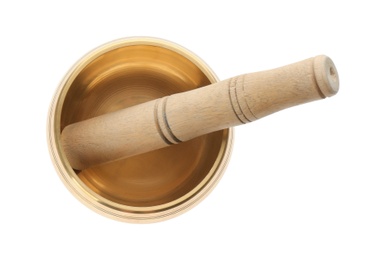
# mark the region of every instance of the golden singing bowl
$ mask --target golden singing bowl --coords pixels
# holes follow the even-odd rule
[[[97,48],[79,60],[64,78],[53,99],[48,120],[48,144],[53,162],[60,177],[70,191],[81,201],[90,208],[103,215],[119,220],[137,223],[145,223],[161,221],[181,214],[201,201],[212,189],[221,177],[228,161],[232,146],[233,130],[228,129],[202,136],[181,144],[78,171],[73,170],[66,157],[60,142],[60,135],[65,126],[77,122],[165,96],[201,87],[219,81],[211,69],[200,59],[192,53],[180,46],[164,40],[153,38],[128,38],[111,42]]]

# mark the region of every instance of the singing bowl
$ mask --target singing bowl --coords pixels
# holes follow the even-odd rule
[[[93,167],[80,171],[74,170],[67,159],[60,141],[61,132],[67,125],[175,93],[191,90],[219,81],[212,70],[197,56],[179,45],[158,38],[127,38],[108,43],[97,48],[79,60],[63,79],[53,99],[48,119],[48,144],[52,160],[60,177],[69,190],[83,203],[93,210],[105,216],[122,221],[137,223],[149,223],[165,220],[183,213],[204,199],[217,183],[221,177],[227,164],[232,147],[233,132],[231,128],[205,135],[177,145]]]

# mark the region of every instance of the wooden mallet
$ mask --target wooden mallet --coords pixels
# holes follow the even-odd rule
[[[92,166],[147,152],[189,140],[208,133],[250,122],[289,107],[335,95],[339,88],[339,79],[334,63],[326,56],[322,55],[282,67],[271,70],[241,75],[213,84],[193,90],[168,96],[66,126],[62,132],[61,139],[66,156],[73,168],[79,170]]]

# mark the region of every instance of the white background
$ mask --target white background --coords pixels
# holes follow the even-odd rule
[[[381,110],[382,10],[378,1],[222,1],[110,1],[1,1],[0,6],[0,56],[1,170],[0,259],[253,259],[382,259],[382,221]],[[182,216],[161,223],[146,225],[127,224],[108,219],[93,212],[76,200],[62,184],[51,163],[46,142],[46,121],[50,101],[62,77],[77,60],[90,50],[106,42],[127,36],[151,36],[163,38],[180,44],[204,59],[221,79],[244,73],[273,68],[324,53],[334,60],[340,75],[340,92],[334,97],[283,111],[248,125],[237,127],[234,151],[227,171],[215,190],[199,205]]]

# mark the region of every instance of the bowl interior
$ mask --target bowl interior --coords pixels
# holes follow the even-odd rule
[[[195,63],[178,52],[164,47],[147,44],[120,46],[96,57],[77,74],[70,85],[63,101],[60,125],[61,129],[70,124],[168,95],[193,89],[210,84],[213,78],[208,78]],[[161,205],[181,199],[189,199],[202,188],[211,179],[216,161],[220,159],[222,151],[228,130],[223,130],[193,139],[187,142],[106,164],[92,167],[76,173],[80,180],[93,191],[110,201],[128,206],[139,207],[148,207]]]

